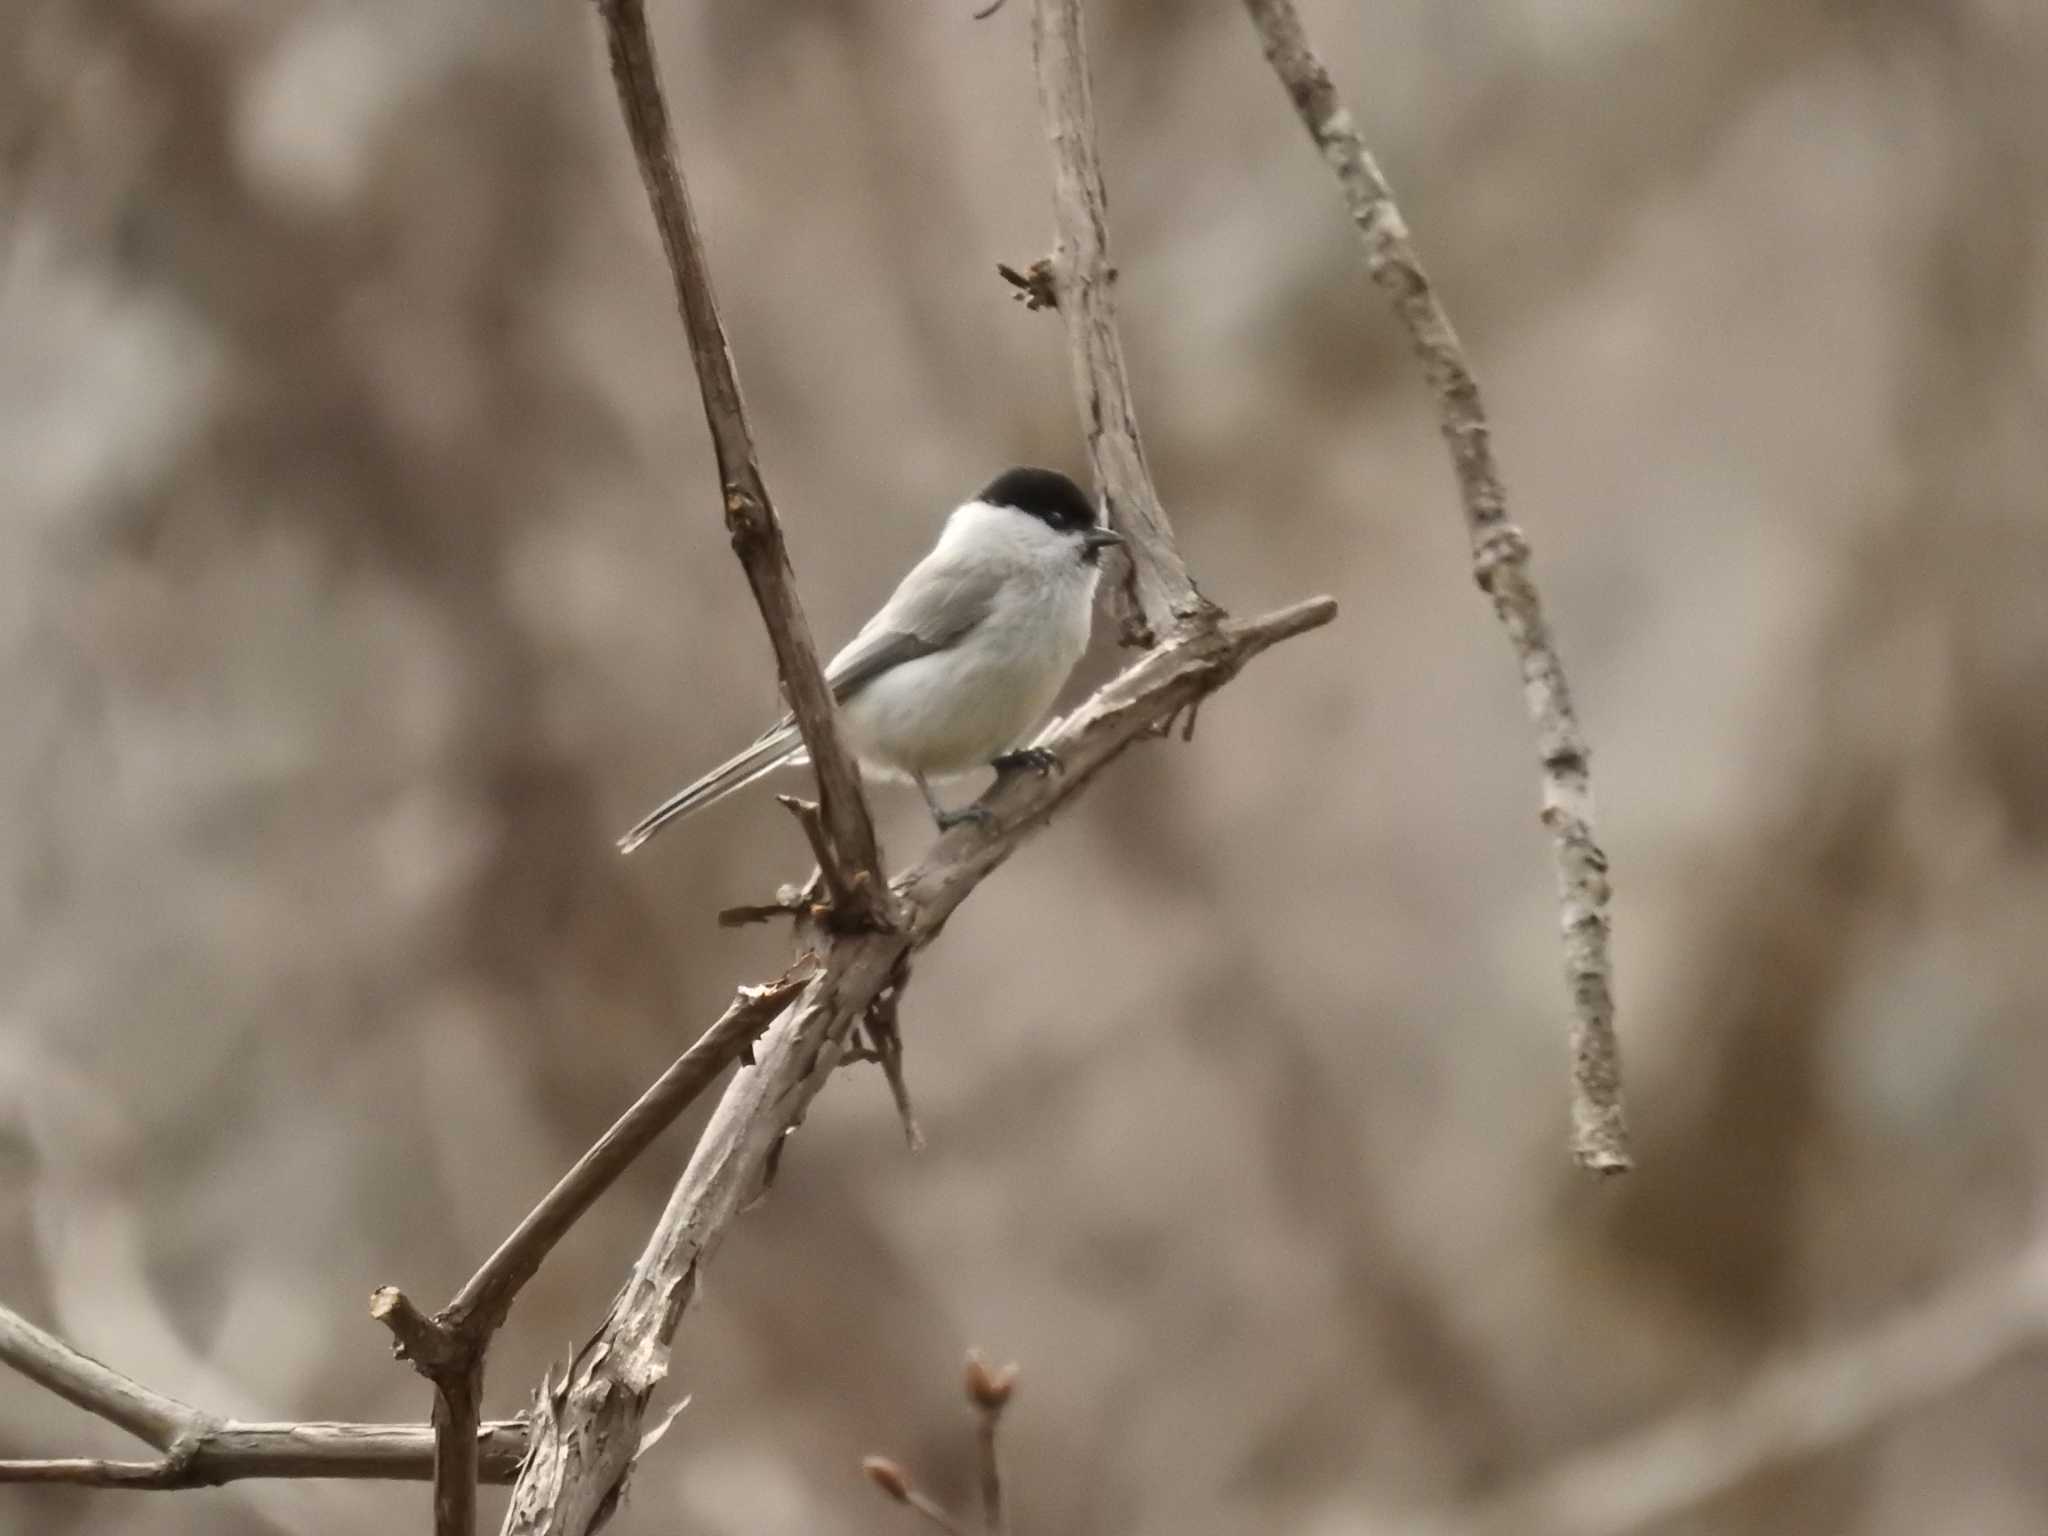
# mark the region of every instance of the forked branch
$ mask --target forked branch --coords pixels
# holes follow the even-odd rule
[[[325,1422],[255,1423],[226,1420],[145,1387],[0,1306],[0,1361],[71,1403],[136,1435],[163,1454],[148,1460],[61,1458],[0,1460],[0,1483],[39,1483],[137,1491],[206,1487],[249,1478],[321,1478],[424,1480],[433,1472],[434,1442],[429,1426]],[[526,1426],[514,1421],[483,1424],[477,1438],[479,1476],[489,1483],[510,1483],[526,1450]]]

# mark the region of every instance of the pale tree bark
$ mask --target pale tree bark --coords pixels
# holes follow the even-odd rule
[[[1301,119],[1338,179],[1349,211],[1364,243],[1369,274],[1387,295],[1423,367],[1457,480],[1478,584],[1490,597],[1515,653],[1540,757],[1544,824],[1553,833],[1567,976],[1571,992],[1572,1144],[1579,1163],[1596,1173],[1619,1173],[1631,1167],[1614,1013],[1607,858],[1595,837],[1589,748],[1579,723],[1566,674],[1529,567],[1529,541],[1508,517],[1506,497],[1478,387],[1455,331],[1422,265],[1391,191],[1306,34],[1293,0],[1244,0],[1265,52]]]

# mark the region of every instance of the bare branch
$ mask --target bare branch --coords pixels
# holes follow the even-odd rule
[[[73,1348],[0,1306],[0,1359],[57,1395],[125,1429],[167,1454],[153,1461],[91,1459],[0,1460],[0,1483],[58,1483],[105,1488],[170,1489],[210,1486],[250,1478],[426,1479],[431,1473],[435,1442],[429,1426],[321,1422],[252,1424],[224,1420],[147,1388]],[[524,1455],[527,1437],[525,1424],[511,1420],[481,1426],[477,1441],[479,1476],[492,1483],[511,1482]]]
[[[903,958],[930,943],[973,888],[1130,745],[1149,738],[1155,725],[1227,682],[1251,658],[1272,645],[1330,621],[1335,602],[1319,597],[1259,619],[1185,631],[1152,651],[1076,710],[1039,742],[1057,752],[1066,771],[1058,775],[1006,775],[983,802],[995,817],[993,827],[963,826],[942,837],[923,861],[894,884],[907,920],[893,933],[833,934],[806,989],[761,1039],[755,1067],[742,1070],[729,1085],[642,1256],[599,1331],[540,1393],[533,1413],[533,1449],[514,1492],[504,1528],[508,1536],[584,1536],[619,1497],[638,1449],[647,1400],[666,1374],[669,1344],[694,1291],[697,1276],[739,1213],[765,1185],[771,1160],[839,1061],[854,1027],[890,982]]]
[[[1588,747],[1578,722],[1564,670],[1529,570],[1529,545],[1510,520],[1480,395],[1455,332],[1418,259],[1392,194],[1304,32],[1293,0],[1244,0],[1267,54],[1306,128],[1335,172],[1364,243],[1370,275],[1387,294],[1422,363],[1457,477],[1479,586],[1490,596],[1518,660],[1526,703],[1537,732],[1543,784],[1543,821],[1554,836],[1567,972],[1572,995],[1573,1149],[1580,1164],[1597,1173],[1618,1173],[1632,1166],[1622,1100],[1612,989],[1608,862],[1595,837]]]
[[[1213,622],[1219,612],[1196,588],[1174,541],[1172,529],[1157,495],[1139,437],[1115,312],[1106,218],[1107,198],[1099,160],[1079,0],[1035,0],[1033,46],[1041,109],[1052,151],[1058,243],[1051,261],[1051,289],[1066,325],[1076,398],[1098,490],[1112,523],[1126,537],[1125,577],[1114,593],[1124,644],[1147,646],[1182,624]],[[1006,278],[1031,293],[1031,281]]]
[[[434,1436],[430,1425],[369,1424],[340,1422],[258,1423],[224,1421],[202,1429],[180,1442],[175,1453],[150,1462],[90,1459],[0,1460],[0,1483],[46,1483],[143,1491],[200,1488],[251,1479],[316,1479],[424,1481],[433,1476]],[[511,1483],[516,1475],[528,1440],[523,1421],[492,1421],[481,1426],[478,1444],[480,1481],[496,1485]]]
[[[886,928],[891,921],[880,854],[856,764],[840,736],[836,712],[799,599],[779,522],[761,474],[729,347],[712,292],[706,257],[673,142],[658,67],[641,0],[598,0],[621,107],[672,273],[719,468],[727,528],[769,632],[783,685],[817,776],[820,802],[831,849],[824,870],[838,923]]]

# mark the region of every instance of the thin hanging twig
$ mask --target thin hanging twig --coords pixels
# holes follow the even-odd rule
[[[1553,835],[1560,895],[1566,970],[1574,1013],[1571,1031],[1573,1151],[1582,1166],[1602,1174],[1625,1172],[1632,1164],[1622,1102],[1620,1056],[1614,1022],[1607,858],[1595,838],[1588,748],[1529,564],[1529,543],[1509,516],[1478,387],[1454,330],[1418,258],[1393,195],[1303,29],[1294,0],[1244,0],[1269,61],[1337,179],[1363,241],[1370,275],[1389,298],[1421,361],[1458,482],[1478,584],[1490,597],[1515,653],[1529,714],[1536,728],[1542,777],[1543,821]]]

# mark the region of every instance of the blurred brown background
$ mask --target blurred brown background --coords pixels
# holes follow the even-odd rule
[[[641,1470],[617,1530],[765,1535],[903,1530],[854,1467],[884,1449],[963,1505],[970,1472],[957,1360],[971,1342],[1026,1366],[1008,1443],[1021,1532],[1371,1532],[1482,1500],[1812,1344],[1848,1338],[2029,1243],[2048,1161],[2048,596],[2048,13],[2034,0],[1337,2],[1305,7],[1472,349],[1596,750],[1640,1172],[1597,1186],[1567,1165],[1559,945],[1530,741],[1505,646],[1476,592],[1429,408],[1320,165],[1234,5],[1101,0],[1090,23],[1127,342],[1157,478],[1205,587],[1245,611],[1332,589],[1340,624],[1274,652],[1208,708],[1194,744],[1144,748],[972,900],[920,967],[904,1017],[930,1152],[908,1157],[872,1068],[835,1081],[684,1326],[673,1385],[696,1400]],[[365,1314],[376,1283],[443,1298],[568,1162],[786,940],[710,920],[802,871],[800,841],[763,793],[620,861],[610,839],[657,798],[754,731],[773,702],[772,663],[724,536],[687,357],[587,6],[476,0],[16,0],[0,10],[0,903],[0,1298],[152,1385],[241,1417],[422,1418],[428,1396]],[[955,499],[1013,460],[1084,469],[1058,323],[1010,304],[991,267],[1041,254],[1051,227],[1023,0],[977,25],[967,3],[657,3],[658,39],[728,321],[812,620],[829,648],[873,607]],[[1901,1416],[1650,1526],[1660,1532],[2036,1535],[2048,1527],[2043,1354],[2020,1348]],[[426,1529],[423,1487],[254,1483],[179,1496],[0,1491],[0,1530],[242,1534]],[[681,1128],[582,1226],[524,1297],[493,1357],[487,1409],[505,1414],[601,1315],[688,1150]],[[129,1453],[122,1437],[11,1377],[0,1382],[0,1453]],[[900,863],[929,837],[914,794],[880,792],[884,837]]]

